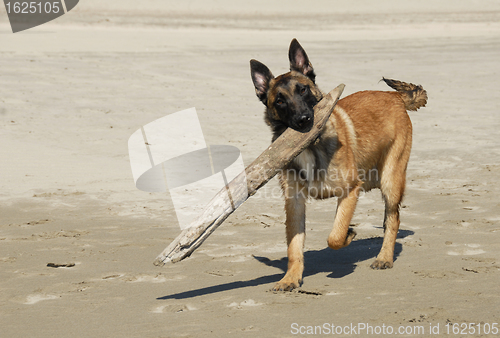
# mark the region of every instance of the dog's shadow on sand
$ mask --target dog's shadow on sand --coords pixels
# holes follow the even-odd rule
[[[380,250],[382,245],[383,238],[381,237],[354,240],[348,247],[335,251],[327,247],[321,250],[312,250],[304,252],[305,268],[303,276],[304,278],[320,273],[329,273],[326,277],[333,278],[341,278],[353,272],[359,262],[375,258]],[[184,299],[242,288],[274,283],[280,280],[283,276],[287,269],[287,257],[277,260],[271,260],[267,257],[253,256],[256,260],[268,266],[282,269],[281,273],[259,277],[255,279],[244,281],[237,281],[183,292],[169,295],[157,298],[158,300],[175,299]],[[409,230],[399,230],[397,238],[401,239],[414,234],[414,232]],[[394,256],[395,262],[403,249],[401,243],[396,243]]]

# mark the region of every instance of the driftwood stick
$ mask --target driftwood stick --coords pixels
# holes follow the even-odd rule
[[[301,133],[289,128],[277,139],[255,160],[240,174],[235,178],[212,199],[199,217],[195,219],[190,227],[183,230],[175,240],[156,258],[154,265],[161,266],[169,262],[175,263],[191,255],[229,215],[288,164],[317,138],[331,114],[345,87],[341,84],[324,97],[314,108],[314,125],[308,133]]]

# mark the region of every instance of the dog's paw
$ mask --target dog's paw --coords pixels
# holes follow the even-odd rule
[[[381,270],[382,269],[389,269],[393,267],[393,262],[391,261],[385,261],[377,259],[369,266],[373,269]]]
[[[357,232],[351,228],[349,228],[348,231],[345,242],[345,246],[348,246],[356,236],[357,234]]]
[[[285,277],[277,283],[275,285],[272,289],[272,291],[291,291],[296,288],[300,287],[301,281],[301,280],[294,280]]]
[[[340,240],[333,235],[333,230],[329,237],[327,241],[328,245],[331,249],[337,250],[345,247],[349,245],[356,236],[358,234],[351,228],[349,228],[347,233],[345,239]]]

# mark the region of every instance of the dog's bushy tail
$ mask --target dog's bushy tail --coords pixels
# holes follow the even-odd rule
[[[401,96],[407,110],[416,111],[417,109],[425,106],[427,102],[427,93],[422,86],[404,82],[396,80],[383,78],[386,84],[397,91]]]

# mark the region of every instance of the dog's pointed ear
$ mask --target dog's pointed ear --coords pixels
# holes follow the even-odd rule
[[[289,51],[290,71],[291,70],[297,71],[307,76],[314,82],[316,76],[312,65],[308,58],[308,57],[305,51],[296,39],[292,39],[290,46]]]
[[[269,70],[267,66],[256,60],[252,59],[250,62],[252,80],[255,88],[256,94],[261,101],[267,106],[267,94],[269,87],[269,83],[274,77],[270,70]]]

